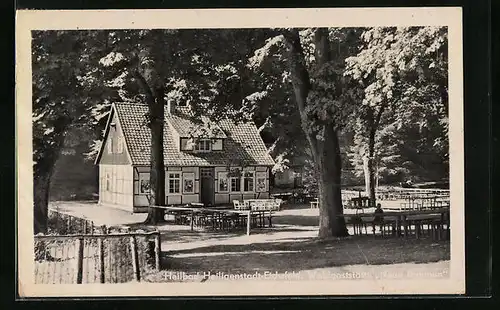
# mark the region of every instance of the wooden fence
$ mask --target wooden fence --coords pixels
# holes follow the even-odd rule
[[[48,284],[117,283],[135,281],[140,281],[143,273],[154,269],[159,270],[160,266],[161,241],[159,231],[143,232],[107,233],[109,228],[101,227],[101,233],[95,234],[61,235],[35,235],[35,283]]]
[[[395,200],[416,199],[422,199],[434,197],[445,198],[449,198],[450,194],[450,190],[428,189],[392,189],[388,190],[381,190],[377,191],[376,195],[378,200]]]

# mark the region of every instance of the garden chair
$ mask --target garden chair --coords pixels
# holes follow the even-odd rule
[[[350,224],[354,227],[353,228],[354,235],[361,235],[364,227],[366,232],[366,223],[364,223],[361,217],[357,215],[356,215],[349,218],[346,224]]]
[[[314,200],[310,202],[310,208],[313,209],[318,208],[319,206],[319,198],[315,198]]]
[[[240,210],[242,209],[242,205],[240,204],[239,200],[233,200],[234,209],[236,210]]]
[[[396,224],[397,226],[397,217],[393,216],[383,216],[383,218],[374,225],[379,225],[381,234],[382,236],[383,237],[387,235],[395,235],[397,231]]]
[[[281,205],[283,201],[282,199],[275,199],[274,202],[274,209],[277,211],[279,211],[281,207]]]

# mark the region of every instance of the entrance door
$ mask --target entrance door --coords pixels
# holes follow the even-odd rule
[[[200,195],[200,199],[202,203],[206,206],[210,206],[214,205],[214,196],[215,192],[214,177],[214,168],[200,168]]]

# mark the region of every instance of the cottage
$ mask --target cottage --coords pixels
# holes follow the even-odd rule
[[[206,118],[199,122],[191,119],[188,108],[169,106],[165,110],[164,143],[164,155],[166,174],[166,205],[175,205],[194,203],[202,203],[207,205],[230,204],[234,200],[261,198],[269,198],[269,175],[274,162],[268,153],[255,125],[251,123],[235,123],[230,120],[224,120],[215,124]],[[151,131],[146,125],[147,105],[138,103],[113,103],[106,127],[103,142],[95,162],[99,167],[99,203],[134,212],[146,212],[149,204],[150,151]]]

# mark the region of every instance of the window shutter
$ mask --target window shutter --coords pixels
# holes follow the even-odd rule
[[[123,137],[119,137],[117,141],[117,153],[123,153],[123,144],[124,142]]]
[[[113,153],[113,138],[110,137],[108,140],[108,153]]]
[[[222,139],[217,139],[213,141],[212,146],[212,150],[217,151],[222,150],[223,146]]]

